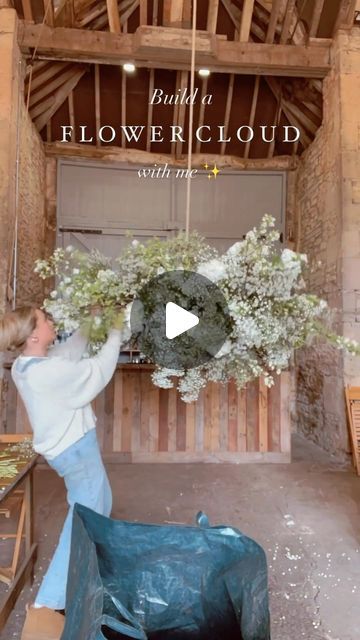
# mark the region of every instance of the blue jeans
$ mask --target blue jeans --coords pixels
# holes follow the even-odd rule
[[[94,428],[52,460],[48,461],[49,465],[64,479],[67,491],[67,501],[70,507],[60,536],[58,545],[42,582],[35,601],[35,605],[48,607],[52,609],[65,609],[66,587],[70,553],[73,506],[75,502],[79,503],[92,509],[98,513],[109,517],[112,506],[112,497],[111,488],[101,456],[96,435],[96,429]]]

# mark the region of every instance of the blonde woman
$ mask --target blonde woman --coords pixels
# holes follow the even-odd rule
[[[61,630],[64,619],[59,610],[64,610],[71,535],[72,510],[75,502],[85,505],[103,515],[109,516],[112,508],[112,497],[110,485],[101,457],[96,435],[96,420],[90,403],[107,384],[113,375],[124,333],[115,328],[110,331],[107,341],[95,357],[82,358],[87,341],[78,330],[66,343],[54,346],[55,332],[53,322],[42,310],[30,307],[23,307],[4,316],[0,321],[0,351],[19,349],[21,353],[14,362],[12,368],[12,377],[25,405],[33,432],[33,447],[65,481],[69,509],[56,550],[38,592],[34,605],[28,608],[22,639],[59,638],[57,629]]]

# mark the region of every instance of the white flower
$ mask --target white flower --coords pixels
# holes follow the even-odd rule
[[[291,249],[285,248],[281,253],[281,257],[283,264],[287,264],[294,261],[294,260],[298,261],[298,255],[293,251]]]
[[[227,255],[230,256],[234,256],[237,254],[243,243],[240,241],[239,241],[231,245],[227,251]]]
[[[227,355],[231,352],[233,345],[233,344],[230,340],[226,340],[220,349],[215,355],[215,358],[220,358],[226,355]]]
[[[197,273],[204,276],[213,282],[217,282],[226,276],[226,271],[224,263],[219,259],[213,259],[203,263],[197,266]]]
[[[132,247],[136,248],[140,243],[137,239],[133,239],[131,243]]]
[[[73,269],[72,271],[74,275],[78,275],[80,272],[81,271],[77,268],[73,268]]]
[[[53,290],[52,292],[51,290],[50,297],[54,299],[56,298],[58,294],[57,290]]]

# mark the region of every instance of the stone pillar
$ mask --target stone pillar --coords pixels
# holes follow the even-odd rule
[[[6,7],[4,1],[0,5],[0,101],[0,315],[6,310],[10,267],[14,237],[16,201],[17,151],[17,137],[19,114],[19,92],[22,85],[22,58],[17,42],[17,29],[18,21],[15,9]],[[3,430],[4,387],[2,362],[4,356],[0,352],[0,431]]]
[[[323,82],[324,110],[323,121],[314,141],[303,155],[297,173],[296,193],[298,250],[307,253],[312,263],[321,262],[309,276],[308,289],[328,300],[330,306],[339,310],[334,319],[336,331],[360,341],[360,138],[360,115],[358,107],[360,99],[360,34],[355,27],[351,32],[338,32],[332,47],[332,69]],[[297,414],[298,430],[331,452],[345,454],[349,449],[349,444],[344,395],[345,383],[360,384],[360,359],[345,355],[330,346],[316,343],[312,347],[299,351],[296,357],[297,367]]]
[[[18,142],[17,138],[19,115],[19,92],[22,86],[22,57],[17,42],[17,29],[18,21],[15,9],[9,8],[4,8],[0,7],[0,98],[0,313],[4,311],[6,307],[8,280],[14,234],[16,199],[16,182],[17,170],[16,166]]]
[[[342,218],[341,255],[342,296],[343,308],[343,333],[348,337],[353,338],[360,342],[360,112],[359,108],[360,100],[360,31],[355,27],[350,34],[348,31],[340,32],[334,46],[334,62],[339,78],[340,141],[341,153],[340,157],[341,171],[340,179]],[[360,358],[344,355],[344,382],[354,385],[360,385]]]

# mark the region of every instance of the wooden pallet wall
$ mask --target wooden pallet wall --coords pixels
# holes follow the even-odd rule
[[[268,389],[262,380],[249,384],[246,389],[238,391],[234,382],[224,385],[209,383],[201,393],[198,400],[190,404],[182,402],[176,389],[161,389],[154,386],[151,380],[152,367],[144,365],[124,365],[117,369],[113,378],[104,391],[94,400],[94,409],[97,416],[97,431],[100,444],[105,460],[112,462],[284,462],[290,461],[289,376],[286,372],[276,379],[274,387]],[[21,433],[31,431],[23,405],[7,372],[7,404],[5,425],[6,433]]]

